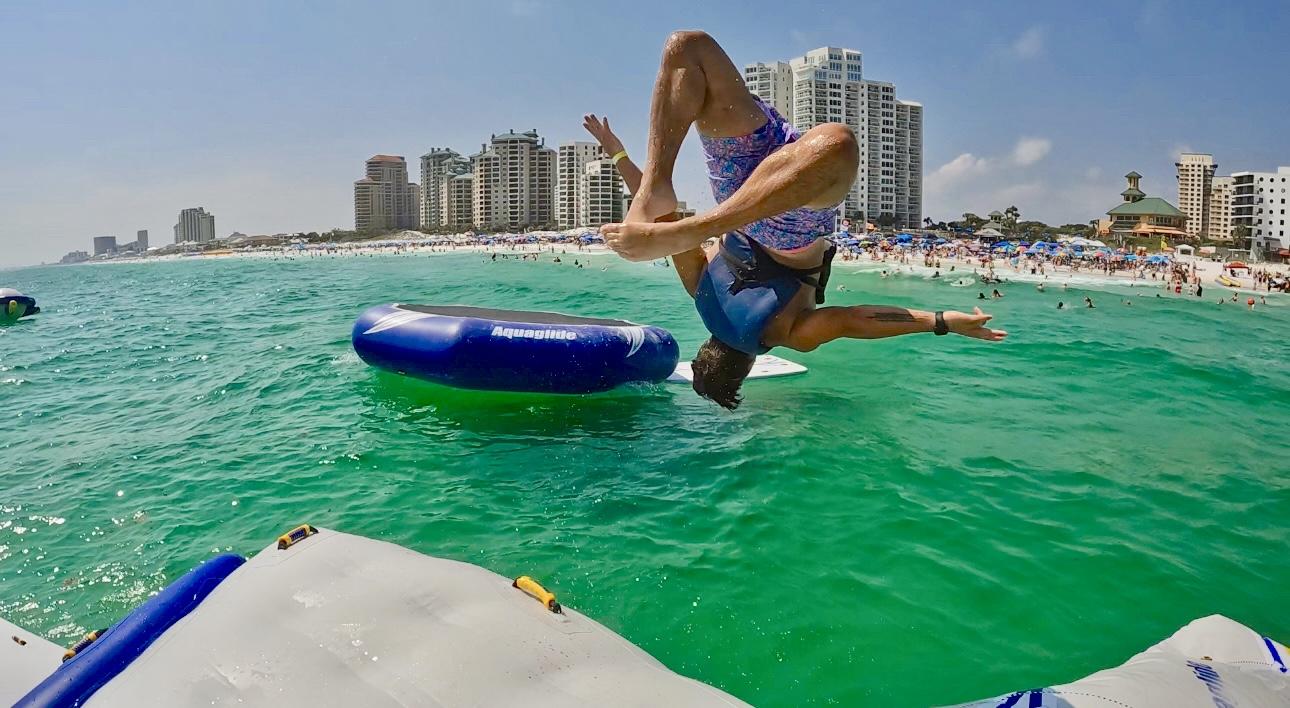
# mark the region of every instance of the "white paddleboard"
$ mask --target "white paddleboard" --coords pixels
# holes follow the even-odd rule
[[[747,379],[771,378],[801,374],[807,372],[807,367],[772,355],[760,355],[756,359]],[[671,376],[669,376],[668,381],[690,383],[694,380],[690,361],[680,361]]]

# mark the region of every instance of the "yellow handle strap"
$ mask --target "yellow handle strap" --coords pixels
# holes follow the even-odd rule
[[[89,631],[83,638],[67,649],[62,658],[63,663],[73,658],[100,637],[106,630]]]
[[[514,580],[512,586],[522,591],[541,602],[547,609],[554,613],[562,613],[562,607],[556,600],[555,595],[547,590],[535,580],[528,576],[520,576]]]
[[[278,550],[284,550],[301,541],[308,537],[318,533],[317,529],[308,524],[302,524],[279,537],[277,544]]]

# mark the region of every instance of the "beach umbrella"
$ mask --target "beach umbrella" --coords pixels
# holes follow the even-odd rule
[[[1133,254],[1122,255],[1122,260],[1132,262],[1139,260],[1137,256]]]

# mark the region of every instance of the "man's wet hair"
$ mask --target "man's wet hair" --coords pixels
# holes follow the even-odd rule
[[[699,349],[691,363],[693,375],[693,389],[701,396],[715,402],[728,410],[734,410],[742,401],[739,389],[751,370],[756,357],[731,347],[715,337],[710,337]]]

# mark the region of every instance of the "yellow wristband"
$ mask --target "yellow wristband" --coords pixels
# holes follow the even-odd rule
[[[614,165],[616,166],[619,161],[627,157],[627,150],[621,150],[616,153],[610,158]]]

